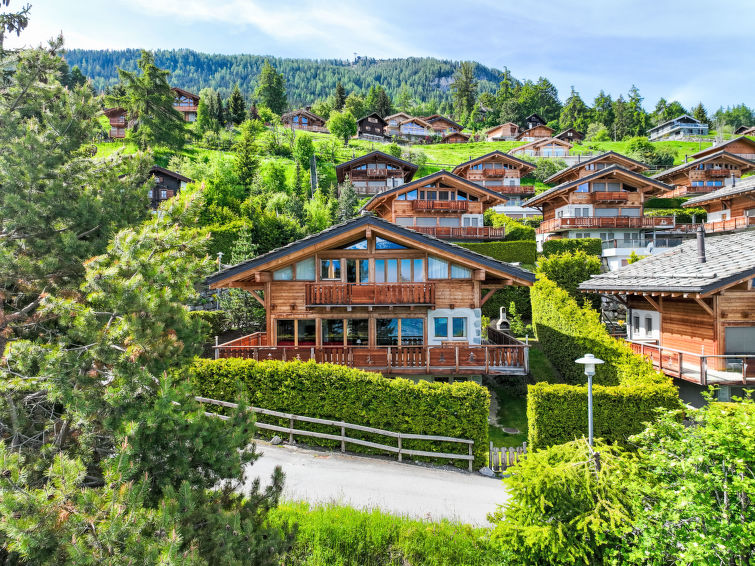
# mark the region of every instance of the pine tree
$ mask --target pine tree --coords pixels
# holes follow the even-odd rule
[[[248,189],[251,188],[258,171],[259,163],[257,156],[258,151],[256,140],[264,127],[257,121],[246,121],[240,126],[241,134],[234,148],[235,152],[234,159],[234,171],[241,184]]]
[[[377,92],[375,112],[382,118],[384,118],[392,114],[392,102],[390,98],[383,87],[379,86]]]
[[[398,94],[396,98],[396,105],[398,110],[405,112],[407,112],[411,106],[413,97],[411,91],[408,86],[404,83],[399,90]]]
[[[246,330],[257,329],[261,327],[261,321],[264,321],[265,315],[264,309],[249,292],[237,289],[230,289],[220,292],[218,299],[220,308],[226,312],[230,326],[235,329]],[[229,263],[234,265],[257,256],[257,247],[253,241],[253,235],[250,227],[246,226],[239,232],[238,238],[232,248]]]
[[[710,125],[710,121],[705,108],[701,101],[692,109],[692,115],[694,118],[702,123]]]
[[[359,198],[351,182],[347,179],[345,182],[339,185],[339,189],[338,205],[336,213],[336,222],[343,222],[351,219],[356,216],[356,209],[359,202]]]
[[[226,119],[223,102],[220,93],[216,91],[214,97],[215,97],[213,107],[215,113],[214,117],[220,128],[225,127]]]
[[[246,114],[244,99],[241,93],[238,83],[237,82],[232,92],[228,102],[228,119],[235,125],[240,125],[245,120]]]
[[[464,119],[471,113],[475,105],[477,97],[478,83],[475,77],[475,68],[473,62],[462,62],[459,68],[454,75],[453,81],[450,86],[454,100],[454,106],[457,118]]]
[[[607,129],[611,130],[613,125],[614,118],[613,107],[613,102],[610,95],[606,95],[602,89],[594,100],[592,109],[594,117],[594,120],[604,125]]]
[[[150,146],[164,145],[177,150],[183,147],[185,140],[184,127],[185,123],[181,114],[173,108],[175,96],[167,80],[169,72],[159,69],[154,62],[154,56],[151,52],[142,50],[138,66],[139,72],[132,72],[118,69],[120,80],[123,85],[123,96],[110,95],[107,101],[108,105],[125,108],[129,121],[128,136],[135,141],[140,148],[144,149]]]
[[[285,111],[288,104],[286,94],[284,77],[266,60],[258,78],[258,85],[255,91],[255,96],[260,103],[276,114],[280,115]]]
[[[346,93],[344,88],[340,81],[338,81],[334,92],[333,101],[333,109],[339,111],[343,109],[346,99]]]
[[[570,95],[561,111],[559,119],[559,125],[562,130],[573,128],[581,132],[586,132],[588,126],[590,122],[590,110],[586,105],[577,92],[576,92],[572,86]]]
[[[197,112],[196,126],[200,132],[215,131],[219,131],[220,126],[216,119],[217,113],[215,106],[216,102],[215,90],[207,88],[200,91],[200,99]]]

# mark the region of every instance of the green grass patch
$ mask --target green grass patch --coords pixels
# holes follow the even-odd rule
[[[562,380],[557,371],[551,364],[537,340],[530,339],[529,361],[530,369],[530,374],[534,382],[562,383]]]
[[[674,165],[682,164],[685,155],[690,155],[711,146],[713,143],[705,142],[663,141],[653,142],[654,147],[658,149],[664,148],[672,150],[675,154]],[[583,144],[575,144],[571,151],[571,155],[594,152],[605,152],[612,151],[626,155],[628,152],[628,146],[630,142],[626,141],[586,142]]]

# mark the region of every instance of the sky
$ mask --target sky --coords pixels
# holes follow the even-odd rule
[[[710,110],[741,103],[755,107],[755,50],[749,32],[755,22],[755,0],[433,0],[359,0],[353,1],[305,0],[25,0],[32,4],[31,23],[20,39],[9,39],[8,45],[38,44],[62,31],[68,48],[117,49],[128,47],[154,49],[189,48],[202,52],[232,54],[245,53],[286,57],[351,59],[355,54],[378,58],[425,56],[456,60],[473,60],[498,69],[508,68],[517,79],[535,79],[544,75],[556,85],[563,101],[573,86],[589,104],[602,88],[615,97],[636,85],[650,110],[660,97],[679,101],[688,108],[701,101]],[[18,7],[23,1],[12,0],[10,8]]]

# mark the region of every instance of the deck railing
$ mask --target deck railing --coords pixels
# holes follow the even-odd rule
[[[556,218],[543,221],[537,231],[539,234],[552,232],[560,230],[580,228],[606,228],[610,229],[633,228],[674,228],[676,219],[672,216],[659,216],[657,217],[570,217]]]
[[[443,239],[464,239],[487,240],[494,240],[503,239],[505,232],[505,228],[496,228],[488,226],[474,226],[454,227],[432,226],[427,227],[419,226],[413,226],[408,227],[418,232]]]
[[[395,283],[363,284],[323,282],[323,283],[306,283],[306,306],[313,306],[396,305],[435,305],[435,284],[431,282],[419,283]]]
[[[414,200],[412,203],[412,209],[415,210],[432,211],[463,212],[468,210],[469,206],[469,201],[419,200]]]
[[[629,193],[620,191],[607,191],[603,192],[596,192],[592,193],[593,197],[593,201],[596,203],[611,202],[624,202],[628,201],[629,197]]]
[[[733,218],[724,220],[705,222],[703,225],[706,233],[726,232],[743,229],[755,226],[755,216],[740,216]],[[700,224],[684,224],[682,225],[677,225],[676,229],[681,231],[690,232],[696,231]]]

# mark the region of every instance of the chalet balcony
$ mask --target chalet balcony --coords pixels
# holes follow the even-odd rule
[[[629,229],[652,228],[673,228],[675,225],[675,218],[671,216],[660,216],[658,217],[567,217],[551,219],[544,221],[537,230],[537,233],[541,234],[566,230],[581,229]]]
[[[450,212],[466,212],[469,207],[469,201],[454,201],[432,200],[414,200],[412,203],[412,209],[416,211]]]
[[[482,174],[483,178],[502,178],[506,176],[507,169],[483,169]]]
[[[496,185],[492,186],[488,185],[482,185],[487,188],[501,194],[510,195],[534,195],[535,191],[535,187],[532,185],[511,185],[507,186],[501,185]]]
[[[306,283],[306,306],[311,307],[354,306],[383,306],[406,305],[431,306],[435,304],[435,283],[395,283],[361,284],[330,282]]]
[[[713,233],[728,232],[755,227],[755,216],[742,216],[724,220],[705,222],[703,225],[706,233]],[[696,231],[700,224],[683,224],[676,227],[679,231],[692,232]]]
[[[598,192],[592,193],[593,198],[593,202],[597,204],[602,203],[618,203],[627,202],[629,198],[629,193],[620,191],[610,191],[606,192]]]
[[[428,375],[435,373],[446,374],[494,374],[525,375],[529,370],[528,345],[519,342],[503,345],[471,345],[463,343],[434,346],[315,346],[245,346],[233,341],[215,347],[215,358],[241,358],[262,361],[268,360],[289,361],[314,361],[320,363],[329,363],[384,373]]]
[[[488,226],[471,226],[455,227],[433,226],[414,226],[409,228],[421,233],[433,236],[440,239],[459,240],[502,240],[505,234],[505,228],[496,228]]]
[[[366,170],[353,170],[348,174],[351,180],[365,180],[384,179],[398,177],[403,177],[403,172],[398,170],[376,169],[368,169]]]
[[[296,123],[292,123],[285,126],[295,129],[319,133],[329,133],[329,131],[326,127],[322,126],[318,126],[305,124]]]
[[[109,121],[111,127],[125,127],[126,125],[126,119],[124,118],[114,118]]]
[[[198,106],[196,105],[174,105],[173,108],[182,113],[192,112],[196,113],[198,110]]]

